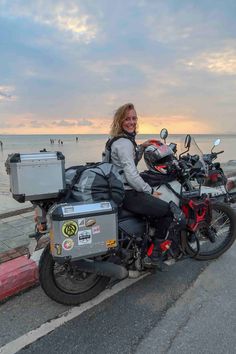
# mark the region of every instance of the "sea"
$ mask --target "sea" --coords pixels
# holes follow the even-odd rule
[[[38,152],[44,149],[48,151],[60,151],[64,154],[66,167],[84,164],[87,162],[97,162],[101,161],[102,154],[108,135],[103,134],[95,135],[97,134],[90,135],[85,134],[81,135],[0,135],[0,142],[2,142],[2,148],[0,144],[0,196],[11,197],[9,189],[9,177],[6,172],[5,166],[5,162],[9,154],[18,153],[29,153]],[[224,150],[223,154],[219,155],[218,161],[221,162],[226,163],[230,160],[236,163],[236,135],[207,135],[192,135],[195,141],[202,152],[206,153],[210,152],[215,140],[219,137],[221,140],[220,145],[216,146],[214,151]],[[177,143],[179,154],[183,149],[183,143],[186,135],[169,135],[166,142],[168,143],[173,142]],[[150,134],[146,135],[140,134],[137,137],[137,144],[149,139],[160,139],[159,136]],[[141,170],[145,169],[145,164],[142,160],[139,165],[139,169]]]

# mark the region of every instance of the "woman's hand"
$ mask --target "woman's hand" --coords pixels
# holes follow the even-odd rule
[[[163,194],[157,191],[154,191],[152,194],[154,197],[158,198]]]
[[[153,144],[154,143],[159,143],[159,141],[155,139],[150,139],[141,144],[143,148],[149,147],[148,146]]]

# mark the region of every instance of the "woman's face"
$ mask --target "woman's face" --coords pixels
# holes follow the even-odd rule
[[[132,133],[136,131],[137,122],[137,118],[136,111],[133,109],[131,109],[126,112],[126,113],[124,121],[122,123],[122,128],[123,130],[129,132],[127,133]]]

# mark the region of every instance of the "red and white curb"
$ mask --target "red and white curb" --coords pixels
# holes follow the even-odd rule
[[[0,301],[2,301],[13,295],[15,295],[20,292],[38,283],[38,265],[41,254],[43,249],[34,252],[31,258],[29,260],[26,256],[22,256],[6,262],[1,264],[0,265]]]

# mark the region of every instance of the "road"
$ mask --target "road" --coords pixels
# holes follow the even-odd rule
[[[207,267],[208,263],[186,260],[169,267],[169,272],[158,272],[141,279],[110,297],[112,290],[108,289],[103,292],[108,298],[94,306],[92,300],[87,310],[35,341],[23,349],[18,353],[53,353],[97,353],[123,353],[134,353],[142,341],[158,324],[164,316],[166,312],[176,301],[193,283],[202,271]],[[68,311],[75,311],[80,309],[67,307],[56,303],[46,297],[41,288],[37,287],[8,301],[0,306],[0,347],[5,348],[2,354],[13,352],[14,340],[45,324],[52,324],[54,320],[60,318],[63,314],[67,315]]]

